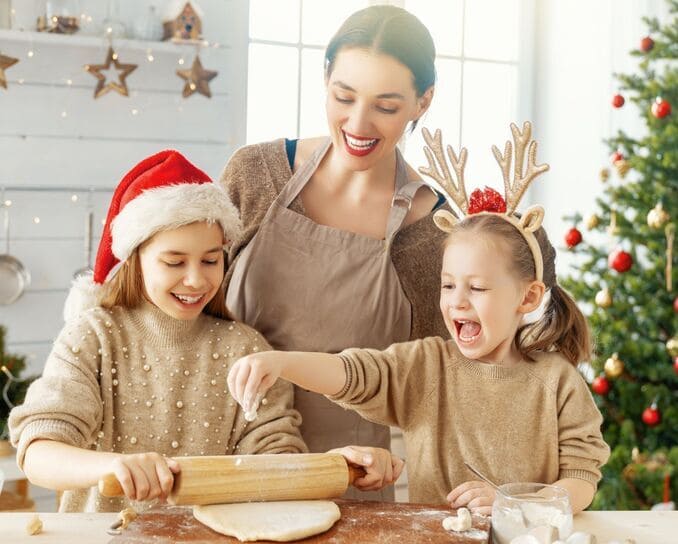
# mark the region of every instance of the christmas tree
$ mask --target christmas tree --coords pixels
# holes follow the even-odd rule
[[[669,0],[670,21],[662,27],[657,19],[644,19],[650,34],[639,40],[639,48],[630,53],[639,58],[639,70],[632,74],[616,74],[620,91],[612,99],[612,108],[637,106],[646,128],[641,135],[628,135],[620,131],[606,142],[610,148],[612,168],[601,171],[601,180],[607,184],[602,196],[596,200],[596,212],[585,220],[585,236],[575,226],[565,235],[565,243],[576,254],[574,272],[561,283],[573,294],[587,314],[596,342],[596,356],[590,363],[593,370],[591,386],[596,401],[604,417],[603,432],[612,452],[593,505],[597,509],[643,509],[660,502],[678,499],[678,303],[676,296],[677,280],[673,264],[675,223],[678,218],[678,111],[671,110],[678,102],[678,0]],[[568,218],[575,224],[583,219],[578,214]]]
[[[36,377],[32,377],[25,379],[21,379],[20,377],[26,366],[26,358],[22,356],[9,354],[5,352],[5,343],[6,329],[0,325],[0,393],[2,396],[0,399],[0,440],[6,440],[8,436],[7,420],[12,407],[23,402],[27,388]]]

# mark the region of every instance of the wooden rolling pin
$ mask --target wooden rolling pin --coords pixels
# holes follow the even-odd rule
[[[364,469],[349,466],[342,455],[331,453],[309,454],[278,454],[178,457],[174,459],[181,465],[181,472],[175,475],[172,491],[168,498],[169,503],[175,505],[196,504],[200,505],[257,501],[323,499],[340,497],[355,480],[365,475]],[[115,475],[111,473],[101,478],[98,483],[99,492],[105,497],[115,497],[125,495]]]

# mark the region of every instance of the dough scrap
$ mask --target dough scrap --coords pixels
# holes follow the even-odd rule
[[[29,522],[26,526],[26,533],[31,536],[39,534],[43,531],[43,522],[37,514],[31,518]]]
[[[218,533],[234,537],[243,542],[266,540],[284,542],[301,539],[321,533],[331,528],[342,515],[336,504],[330,501],[309,500],[307,501],[291,501],[259,502],[194,506],[193,514],[196,519]]]
[[[442,523],[444,529],[448,531],[462,532],[470,530],[472,527],[472,518],[468,509],[463,507],[458,509],[456,517],[454,516],[450,516],[445,518]]]
[[[130,508],[125,508],[120,512],[118,516],[121,522],[120,529],[126,529],[130,522],[137,518],[137,513],[134,509]]]

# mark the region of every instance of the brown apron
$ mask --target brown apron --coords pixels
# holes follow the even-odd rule
[[[393,343],[409,340],[411,328],[411,306],[404,293],[390,256],[391,243],[404,221],[415,193],[423,182],[408,182],[405,162],[398,150],[393,204],[390,211],[385,240],[380,240],[319,224],[289,208],[316,170],[331,145],[329,138],[288,181],[268,210],[257,233],[236,259],[226,298],[227,305],[237,318],[258,330],[275,349],[290,351],[314,351],[335,353],[349,347],[384,349]],[[349,444],[390,448],[389,428],[368,422],[353,412],[342,409],[322,396],[296,387],[294,404],[303,417],[301,432],[311,452],[322,452]],[[393,501],[393,487],[376,493],[348,493],[355,498]]]

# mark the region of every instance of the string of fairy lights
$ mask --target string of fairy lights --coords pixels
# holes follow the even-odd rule
[[[134,48],[145,47],[145,58],[148,63],[154,63],[156,47],[151,46],[152,42],[132,41],[115,38],[115,29],[111,26],[106,26],[101,37],[106,48],[106,57],[101,64],[89,63],[80,68],[91,75],[97,80],[93,97],[97,99],[112,91],[126,97],[131,95],[127,82],[127,77],[138,68],[138,64],[126,63],[121,60],[116,43],[122,45],[121,49],[130,46]],[[217,71],[204,68],[200,58],[200,52],[204,49],[218,49],[226,47],[216,42],[212,42],[202,39],[172,39],[171,43],[182,49],[189,45],[195,47],[195,53],[191,66],[186,69],[186,53],[180,50],[175,75],[183,81],[182,97],[187,98],[197,93],[209,98],[213,97],[208,83],[218,76]],[[7,78],[7,72],[22,61],[35,59],[38,53],[32,37],[35,33],[24,30],[19,30],[27,33],[29,37],[24,59],[3,54],[0,49],[0,87],[7,91],[10,87]],[[74,75],[67,75],[60,81],[67,86],[73,86]],[[91,21],[91,16],[84,13],[79,17],[84,21]],[[132,116],[140,113],[139,108],[132,108]],[[22,86],[25,82],[25,78],[18,78],[17,83]],[[63,111],[60,116],[67,117],[69,112]],[[63,35],[64,43],[69,39],[69,35]]]

